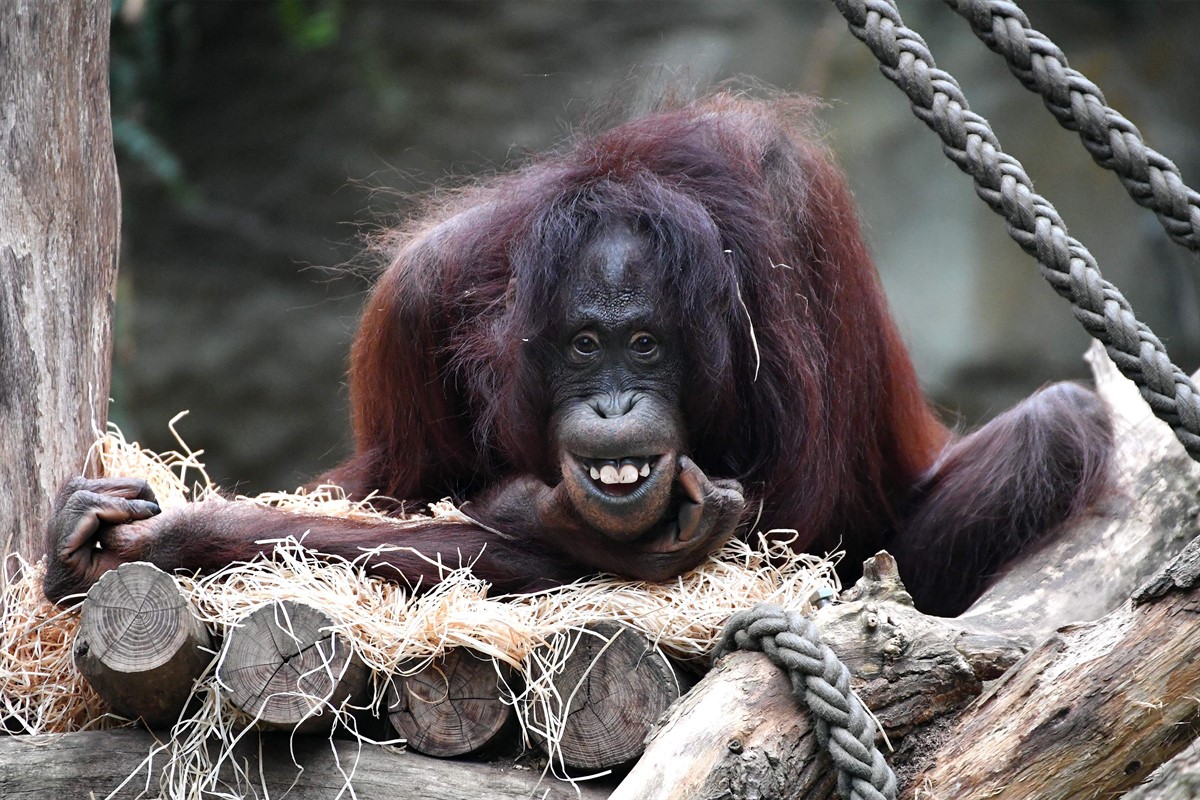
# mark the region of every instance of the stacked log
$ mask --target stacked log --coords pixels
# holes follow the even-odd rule
[[[97,692],[107,699],[118,714],[143,721],[149,727],[168,726],[176,721],[192,694],[193,686],[214,656],[210,634],[172,578],[148,563],[129,563],[105,573],[92,588],[82,610],[80,630],[73,647],[76,666]]]
[[[403,667],[390,681],[387,698],[387,716],[396,732],[414,749],[427,755],[445,757],[471,754],[487,748],[512,729],[515,719],[512,699],[516,682],[515,672],[508,666],[464,648],[457,648],[410,674]]]
[[[253,612],[228,635],[218,669],[218,676],[231,701],[258,721],[270,726],[312,732],[331,729],[335,712],[346,704],[364,701],[368,677],[366,668],[343,637],[335,632],[333,620],[326,614],[310,606],[292,601],[279,601],[262,607]]]
[[[360,710],[367,705],[370,673],[327,614],[296,601],[278,601],[256,609],[230,630],[218,654],[205,627],[170,576],[147,563],[133,563],[109,572],[92,588],[82,608],[83,623],[76,647],[77,664],[92,685],[119,713],[152,726],[170,725],[180,717],[199,677],[216,658],[217,679],[227,698],[263,728],[315,733],[330,731],[338,710]],[[533,741],[567,771],[600,771],[632,762],[644,751],[647,732],[684,689],[679,671],[661,651],[641,633],[625,625],[607,621],[557,635],[537,659],[534,681],[544,687],[523,709]],[[494,659],[458,647],[418,669],[403,668],[386,679],[387,693],[383,711],[398,736],[417,752],[440,757],[463,756],[518,741],[515,704],[522,687],[514,670]]]
[[[534,693],[528,713],[532,738],[559,764],[573,771],[598,771],[632,762],[644,752],[646,735],[665,710],[681,696],[684,687],[679,671],[653,643],[633,628],[614,622],[600,622],[562,633],[549,645],[552,652],[568,652],[566,658],[542,668],[543,674],[532,679],[535,683],[546,681],[551,691],[541,699]]]

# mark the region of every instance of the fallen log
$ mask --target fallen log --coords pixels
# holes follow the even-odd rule
[[[227,636],[218,667],[218,676],[232,702],[261,723],[308,732],[329,730],[335,716],[330,712],[346,703],[364,699],[368,676],[366,668],[334,628],[334,623],[325,613],[306,605],[291,601],[280,601],[255,610]]]
[[[835,798],[834,772],[826,754],[818,746],[807,712],[796,704],[787,675],[760,653],[738,652],[725,657],[669,713],[652,735],[642,758],[612,795],[612,800],[771,797]],[[891,737],[898,737],[963,707],[983,690],[984,681],[993,679],[1021,658],[1026,648],[1023,637],[966,630],[944,620],[925,616],[913,608],[890,555],[882,553],[867,562],[864,577],[856,587],[858,599],[824,608],[816,614],[822,636],[855,676],[855,689]]]
[[[456,648],[413,674],[392,676],[387,693],[387,716],[395,730],[411,748],[427,755],[442,757],[465,755],[484,749],[512,730],[516,715],[512,705],[514,670],[488,657],[480,656],[465,648]]]
[[[214,658],[211,639],[204,624],[197,618],[190,602],[183,596],[173,578],[152,565],[138,562],[125,564],[103,575],[89,591],[82,609],[80,629],[73,648],[74,662],[93,688],[121,715],[142,721],[149,727],[168,726],[176,721],[192,693],[193,685]]]
[[[619,623],[599,623],[563,634],[547,648],[540,663],[545,690],[528,710],[535,740],[565,769],[597,771],[628,763],[642,753],[646,734],[655,720],[682,692],[681,678],[668,659],[640,633]],[[206,630],[169,575],[148,564],[128,564],[104,576],[84,603],[84,626],[76,648],[81,669],[91,684],[123,714],[159,727],[176,722],[196,681],[213,657]],[[347,701],[363,701],[368,672],[339,635],[327,614],[305,605],[286,600],[263,607],[248,615],[226,636],[216,673],[228,699],[263,726],[312,733],[330,730],[334,715],[327,712]],[[386,715],[398,734],[417,751],[442,758],[480,751],[514,729],[514,671],[490,659],[457,648],[415,674],[392,676],[386,696]]]
[[[487,764],[441,760],[348,741],[331,741],[322,737],[292,737],[281,733],[251,738],[236,750],[236,761],[244,766],[244,775],[254,776],[254,786],[239,785],[226,760],[222,775],[229,791],[220,797],[252,796],[286,797],[290,800],[325,800],[339,796],[371,800],[391,800],[398,797],[419,797],[423,800],[461,800],[466,797],[493,800],[527,800],[532,797],[548,800],[600,800],[608,795],[607,789],[586,784],[569,785],[541,775],[535,770],[514,768],[509,764]],[[147,755],[161,745],[152,734],[134,729],[60,735],[0,736],[0,796],[8,800],[92,800],[105,797],[130,776],[111,800],[154,797],[167,756],[165,751],[149,761]],[[353,775],[353,792],[346,790],[347,775]]]
[[[1115,796],[1134,786],[1200,734],[1200,701],[1194,688],[1200,683],[1200,592],[1176,590],[1139,605],[1128,603],[1097,622],[1067,627],[1033,650],[1020,666],[935,737],[942,743],[926,767],[915,775],[905,796],[913,798],[987,797],[996,800],[1033,798],[1060,800],[1087,795],[1101,797]]]
[[[862,581],[838,603],[816,613],[824,639],[851,669],[855,688],[899,750],[890,757],[910,797],[1070,797],[1125,790],[1189,742],[1197,724],[1193,660],[1192,595],[1173,590],[1134,610],[1127,598],[1195,535],[1200,514],[1200,469],[1104,359],[1094,362],[1098,388],[1117,419],[1116,491],[1093,515],[1056,533],[1047,544],[1012,567],[965,615],[953,621],[928,617],[915,611],[886,553],[869,561]],[[645,755],[611,796],[616,800],[774,796],[833,797],[832,771],[824,754],[816,751],[807,715],[785,695],[787,684],[780,670],[759,654],[737,652],[718,664],[652,734]],[[1023,656],[1056,628],[1111,612],[1113,616],[1067,631]],[[1045,737],[1040,751],[1019,746],[1036,729]],[[1000,686],[978,700],[986,685],[1012,666]],[[1029,779],[1017,786],[1008,778],[1018,770]],[[956,723],[953,716],[975,701]]]
[[[547,683],[550,692],[533,692],[531,706],[526,712],[532,738],[551,758],[554,763],[575,771],[597,771],[626,764],[639,757],[645,748],[646,735],[659,716],[683,694],[682,676],[666,656],[640,632],[619,623],[602,622],[559,634],[562,640],[550,643],[549,653],[567,653],[566,658],[550,659],[542,674],[531,676],[531,684]]]

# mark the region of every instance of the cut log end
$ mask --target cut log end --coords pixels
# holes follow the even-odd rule
[[[173,723],[189,699],[195,679],[202,673],[213,657],[209,633],[170,575],[147,563],[128,563],[105,574],[90,590],[82,609],[80,630],[73,649],[76,665],[96,691],[122,715],[143,719],[150,727]]]
[[[535,702],[531,711],[535,741],[565,767],[582,770],[604,769],[628,763],[643,753],[647,734],[663,712],[680,696],[682,689],[679,673],[661,651],[636,630],[620,624],[604,622],[562,634],[550,647],[556,651],[569,650],[570,654],[561,662],[561,669],[546,676],[564,713],[548,713],[544,703]]]
[[[342,637],[333,631],[333,622],[327,615],[309,606],[284,600],[253,611],[228,637],[217,673],[232,702],[262,723],[282,727],[301,726],[306,732],[328,727],[332,724],[332,715],[325,712],[364,695],[367,681],[367,670]]]
[[[459,647],[414,674],[394,676],[388,688],[388,717],[396,731],[414,749],[429,756],[448,757],[469,754],[487,747],[507,729],[515,716],[511,701],[503,701],[512,696],[513,669]]]

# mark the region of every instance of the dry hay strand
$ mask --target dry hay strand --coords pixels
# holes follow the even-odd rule
[[[60,609],[45,599],[41,587],[44,570],[41,564],[31,564],[15,553],[7,558],[4,574],[16,577],[4,580],[0,597],[0,729],[12,733],[37,733],[81,730],[110,724],[107,705],[90,687],[74,666],[73,645],[79,625],[79,615],[77,609]]]
[[[532,706],[540,706],[552,761],[567,699],[556,696],[550,681],[569,655],[568,643],[579,637],[561,635],[598,621],[616,620],[640,631],[676,660],[703,663],[714,650],[725,622],[734,612],[764,601],[806,611],[816,589],[837,586],[832,561],[792,551],[786,532],[771,531],[754,546],[733,540],[698,568],[668,583],[652,584],[600,576],[538,593],[489,598],[489,585],[471,572],[469,564],[441,564],[442,581],[416,597],[407,587],[364,575],[361,565],[374,551],[351,561],[319,557],[292,538],[274,542],[274,555],[203,576],[173,576],[216,638],[222,638],[252,611],[281,600],[293,600],[323,611],[374,676],[369,709],[383,709],[388,675],[414,673],[454,647],[466,647],[515,669],[525,687],[503,698],[514,705],[527,734]],[[78,623],[78,609],[58,610],[41,597],[41,567],[21,563],[18,577],[4,586],[0,624],[0,711],[8,728],[33,733],[72,731],[117,722],[76,670],[70,649]],[[227,701],[214,665],[197,685],[200,711],[176,723],[169,740],[146,758],[167,757],[159,791],[167,798],[196,797],[219,790],[218,768],[232,768],[237,785],[262,787],[233,754],[234,746],[253,729],[249,718]],[[217,496],[195,451],[180,442],[179,452],[153,454],[113,431],[94,446],[104,474],[143,477],[150,482],[164,507]],[[397,541],[402,541],[407,519],[383,515],[367,501],[350,501],[338,487],[326,486],[311,490],[236,498],[286,511],[364,518],[397,526]],[[343,729],[355,734],[353,707],[325,708]],[[429,516],[465,518],[449,501],[430,507]],[[190,472],[195,479],[190,489],[185,482]]]

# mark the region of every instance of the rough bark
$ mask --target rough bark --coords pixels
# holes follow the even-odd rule
[[[190,698],[194,683],[215,656],[207,629],[171,577],[151,564],[136,562],[123,565],[105,574],[89,591],[81,615],[81,626],[74,645],[75,663],[90,684],[119,713],[154,728],[174,724]]]
[[[42,532],[54,493],[66,479],[84,469],[88,448],[106,425],[120,206],[109,113],[108,64],[110,2],[106,0],[79,2],[9,0],[0,6],[0,226],[0,428],[0,551],[34,557],[42,553]]]
[[[257,783],[219,796],[263,797],[265,788],[272,798],[286,797],[290,800],[328,800],[337,796],[371,800],[417,797],[427,800],[461,800],[466,797],[493,800],[527,800],[532,797],[550,800],[599,800],[607,795],[607,790],[582,783],[577,788],[540,775],[536,770],[514,768],[509,764],[485,764],[440,760],[352,742],[280,734],[261,738],[252,737],[237,753]],[[130,730],[53,735],[0,737],[0,796],[8,800],[92,800],[105,797],[130,775],[135,777],[113,796],[113,800],[155,797],[165,754],[156,758],[149,769],[142,763],[158,743],[150,733]],[[353,792],[342,791],[353,772]]]
[[[911,781],[904,796],[912,798],[988,797],[994,800],[1031,798],[1058,800],[1085,796],[1113,797],[1130,788],[1185,747],[1200,731],[1200,702],[1194,689],[1200,682],[1200,639],[1195,622],[1200,614],[1200,591],[1173,592],[1141,606],[1125,605],[1099,621],[1065,628],[1035,649],[1025,660],[938,736],[942,744]]]
[[[644,755],[611,797],[615,800],[685,799],[694,800],[764,797],[834,798],[835,783],[827,754],[818,748],[809,718],[790,695],[790,684],[784,672],[759,653],[735,653],[722,660],[667,716],[650,738]],[[982,692],[984,681],[994,679],[1021,657],[1026,647],[1022,637],[967,630],[917,612],[899,580],[894,560],[885,552],[867,562],[864,578],[856,587],[856,600],[826,607],[816,614],[822,637],[850,668],[858,695],[873,710],[889,736],[895,738],[963,707]]]
[[[333,622],[326,614],[310,606],[291,601],[280,601],[255,610],[227,636],[218,667],[218,676],[233,703],[261,723],[308,733],[329,729],[334,721],[330,710],[339,708],[347,701],[362,700],[369,676],[365,666],[335,629]]]
[[[391,680],[387,695],[387,715],[397,733],[413,749],[424,754],[441,757],[465,755],[487,747],[515,724],[515,713],[511,702],[504,702],[503,695],[512,696],[513,670],[487,657],[477,655],[465,648],[458,648],[411,675],[396,675]]]

